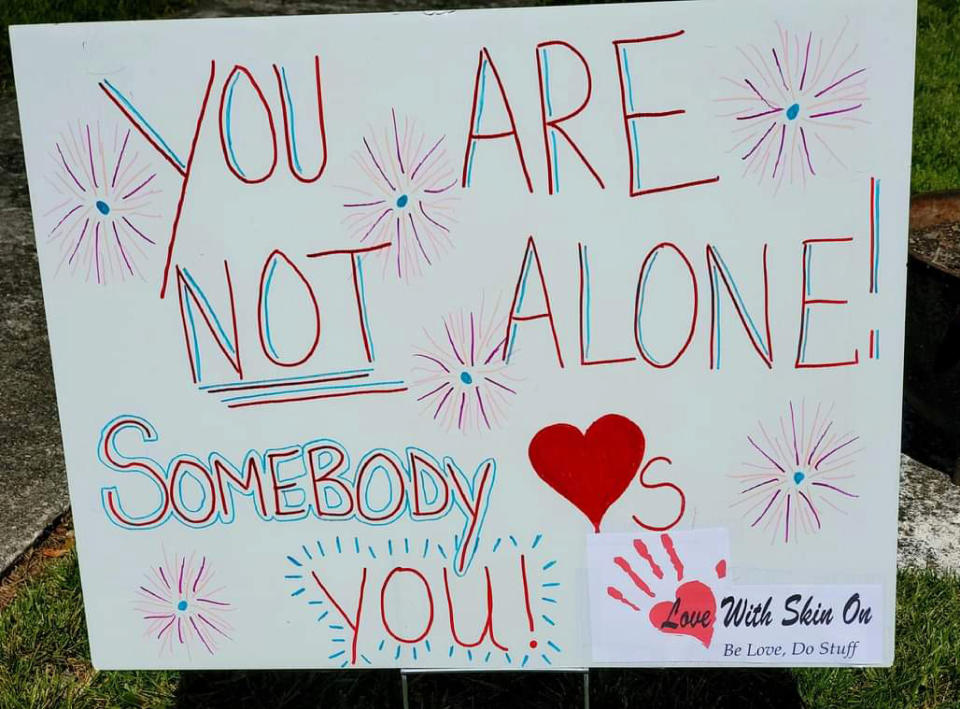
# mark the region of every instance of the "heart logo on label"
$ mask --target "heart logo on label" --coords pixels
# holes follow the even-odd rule
[[[649,618],[654,627],[664,633],[686,635],[693,637],[700,641],[708,649],[713,636],[716,611],[716,602],[712,590],[700,581],[690,581],[681,585],[677,588],[675,600],[657,603],[650,609]]]
[[[583,433],[575,426],[565,423],[557,423],[541,429],[530,442],[528,453],[532,465],[538,476],[585,515],[599,533],[601,520],[609,508],[623,493],[639,469],[645,451],[645,439],[641,430],[631,419],[610,413],[598,419]]]

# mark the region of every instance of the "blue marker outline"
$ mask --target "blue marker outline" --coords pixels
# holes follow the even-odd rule
[[[721,315],[718,278],[718,274],[715,270],[711,275],[711,281],[713,288],[713,293],[715,294],[714,309],[714,321],[716,324],[715,332],[716,336],[715,345],[715,364],[718,371],[721,367],[721,351],[722,353],[721,340],[722,336],[721,329]]]
[[[716,260],[715,264],[708,262],[712,287],[713,313],[715,328],[715,341],[714,345],[715,363],[715,369],[720,369],[721,355],[721,330],[722,326],[721,313],[721,301],[719,283],[717,276],[720,269],[723,271],[724,283],[729,285],[733,292],[733,297],[737,311],[745,317],[753,333],[752,341],[761,350],[769,361],[771,354],[751,316],[734,278],[729,268],[717,248],[711,245],[710,250]],[[807,296],[809,294],[809,279],[806,279]],[[809,249],[806,257],[809,261]]]
[[[231,122],[232,118],[232,103],[234,90],[241,73],[237,71],[229,85],[226,104],[224,112],[224,124],[226,141],[231,162],[241,176],[246,177],[245,173],[239,164],[235,155],[233,147]]]
[[[480,503],[476,498],[476,485],[480,474],[489,463],[491,467],[488,482],[488,491],[484,500],[482,509],[478,510],[475,529],[475,542],[464,558],[464,568],[462,572],[457,570],[455,560],[453,566],[454,573],[458,576],[464,576],[469,569],[475,556],[496,479],[497,464],[495,458],[486,458],[478,464],[470,480],[468,479],[450,456],[444,456],[444,469],[450,469],[453,475],[459,475],[475,503]],[[464,516],[464,524],[460,534],[460,539],[465,539],[468,532],[472,514],[462,504],[457,495],[452,495],[455,504]]]
[[[554,187],[556,192],[560,192],[560,187],[558,171],[557,140],[556,142],[556,130],[551,130],[551,141],[552,143],[553,159]]]
[[[484,57],[481,61],[480,79],[481,85],[478,98],[477,113],[474,129],[475,134],[479,133],[485,98],[486,78],[486,72],[487,62]],[[472,142],[468,164],[466,184],[468,188],[471,184],[473,161],[477,145],[478,138],[474,138]]]
[[[192,346],[194,357],[194,364],[196,372],[196,378],[198,383],[202,381],[202,367],[200,357],[198,339],[191,305],[189,297],[184,299],[186,307],[187,316],[190,324],[190,328],[192,336]]]
[[[640,169],[638,141],[636,127],[636,117],[629,120],[632,134],[633,144],[634,172],[637,190],[641,190]],[[631,112],[635,112],[635,107],[633,97],[632,82],[627,54],[625,47],[621,47],[621,53],[627,86],[627,95]]]
[[[660,362],[650,354],[643,342],[642,329],[641,322],[643,306],[645,299],[645,294],[648,280],[647,276],[651,271],[654,264],[659,254],[659,249],[653,253],[645,268],[641,273],[640,278],[642,284],[641,289],[639,304],[637,308],[637,315],[635,324],[637,340],[641,349],[646,357],[656,364],[660,365]]]
[[[147,478],[162,493],[161,502],[150,512],[140,515],[130,515],[122,506],[117,485],[101,487],[101,503],[108,521],[122,529],[132,529],[113,518],[107,503],[107,495],[112,492],[116,507],[122,516],[135,522],[155,516],[163,507],[163,501],[167,498],[166,487],[159,484],[153,475],[137,469],[121,468],[105,460],[102,454],[106,434],[117,421],[131,419],[142,425],[147,431],[146,435],[135,423],[128,423],[117,431],[112,438],[111,451],[117,459],[128,461],[147,461],[164,473],[164,479],[166,480],[165,467],[154,459],[144,456],[129,457],[120,453],[116,446],[116,436],[127,427],[137,429],[141,434],[141,443],[159,442],[159,435],[151,423],[142,417],[130,414],[122,414],[113,418],[102,427],[97,446],[97,457],[101,464],[109,469],[119,473],[135,472]],[[134,527],[138,529],[152,529],[163,525],[173,513],[171,507],[165,516],[150,526]]]
[[[512,314],[514,317],[518,316],[522,308],[526,288],[527,280],[533,260],[531,245],[528,243],[525,253],[524,270],[521,278],[520,289],[516,305]],[[513,350],[517,328],[517,324],[515,321],[512,326],[510,337],[510,344],[505,362],[509,363]]]
[[[549,66],[548,53],[546,48],[540,50],[544,69],[543,87],[548,117],[552,118],[553,114],[550,92]],[[552,145],[553,159],[552,165],[554,189],[558,193],[560,189],[558,170],[558,156],[556,134],[555,130],[551,129],[550,136]]]
[[[169,473],[167,486],[171,491],[175,486],[170,484],[169,479],[184,462],[191,463],[195,465],[181,466],[186,469],[180,471],[175,481],[178,503],[187,512],[195,514],[203,510],[208,500],[208,490],[196,472],[197,466],[207,474],[209,483],[209,489],[213,498],[214,517],[218,516],[215,482],[212,474],[200,459],[195,456],[187,454],[179,454],[173,458],[168,466]],[[190,507],[185,501],[182,488],[184,479],[189,477],[200,486],[203,494],[200,504],[194,508]],[[171,495],[171,504],[173,504],[173,496]]]
[[[362,254],[355,254],[354,257],[356,264],[360,297],[362,318],[365,332],[367,333],[367,341],[370,352],[370,360],[375,362],[375,354],[372,331],[369,326],[367,310],[365,299],[365,292],[362,265]]]
[[[164,150],[181,168],[186,169],[186,165],[146,119],[121,92],[106,79],[102,81],[118,99],[123,103],[126,108],[132,112],[135,116],[153,136],[160,144]]]
[[[275,358],[280,359],[273,343],[270,328],[270,321],[268,309],[269,301],[269,292],[276,266],[279,258],[279,254],[272,254],[270,268],[263,288],[262,303],[263,319],[265,339],[271,353]]]
[[[428,517],[426,512],[419,516],[415,516],[412,500],[408,505],[411,519],[417,522],[427,522],[445,518],[453,509],[455,495],[451,492],[450,487],[443,474],[443,464],[427,451],[415,446],[406,446],[405,451],[405,462],[411,461],[411,452],[415,452],[420,458],[424,459],[440,471],[440,477],[447,490],[447,499],[442,512],[436,511],[430,511]],[[434,486],[435,494],[433,500],[420,500],[428,507],[439,499],[440,486],[432,478],[430,483]],[[407,470],[408,479],[414,484],[414,477],[423,469],[412,465]],[[421,475],[420,480],[424,479]]]
[[[218,511],[217,516],[220,522],[225,525],[233,524],[236,518],[236,505],[234,496],[235,492],[251,499],[256,515],[263,521],[273,521],[275,516],[267,512],[267,497],[263,495],[264,509],[262,514],[255,495],[257,488],[263,493],[264,485],[265,462],[262,455],[254,449],[250,449],[243,455],[243,462],[240,468],[236,467],[232,461],[224,454],[216,450],[211,451],[207,458],[207,467],[220,489],[220,480],[225,478],[226,482],[224,501],[229,497],[229,516],[223,514],[222,510]],[[244,471],[248,469],[251,459],[255,461],[254,469],[255,473],[254,477],[259,483],[251,481],[250,490],[246,491],[239,485],[231,481],[232,473],[236,473],[236,477],[242,477]],[[217,473],[217,463],[228,471],[223,478]]]
[[[287,483],[308,476],[308,472],[303,453],[303,446],[298,444],[292,444],[263,450],[262,456],[264,464],[263,472],[265,476],[275,477],[277,483]],[[283,502],[278,504],[279,510],[283,512],[291,512],[290,507],[303,507],[303,513],[298,515],[286,514],[273,517],[273,521],[282,522],[290,522],[303,520],[310,516],[310,506],[307,491],[300,484],[296,488],[279,490]],[[281,477],[281,467],[285,464],[291,464],[300,462],[301,472],[299,474],[288,477]],[[291,504],[288,495],[298,493],[302,496],[300,504]],[[270,464],[271,454],[277,459],[272,468]],[[280,453],[289,455],[275,455]]]
[[[359,459],[354,474],[354,488],[357,493],[356,498],[357,508],[355,518],[366,524],[372,526],[381,526],[392,523],[405,513],[409,506],[409,501],[406,494],[405,483],[409,477],[409,473],[397,453],[387,448],[374,448],[367,452]],[[370,485],[368,480],[364,486],[360,474],[369,460],[378,456],[387,457],[393,462],[400,474],[400,503],[396,505],[396,509],[383,519],[375,520],[369,518],[386,510],[394,503],[396,495],[392,481],[389,486],[390,497],[387,503],[379,509],[374,508],[369,502],[368,496]],[[373,474],[379,469],[386,469],[385,464],[379,463],[366,472]],[[361,498],[361,492],[364,509],[360,510]],[[388,471],[388,477],[393,478],[392,472]]]
[[[198,284],[186,268],[182,267],[180,270],[188,282],[191,289],[191,294],[199,297],[202,301],[206,311],[213,320],[220,334],[222,342],[231,354],[235,354],[235,347],[226,333],[210,302],[202,288]]]
[[[879,268],[880,246],[880,179],[876,179],[874,186],[874,263],[872,264],[874,277],[873,281],[874,285],[874,293],[877,293],[879,289]]]
[[[342,477],[351,471],[351,461],[349,452],[343,444],[331,438],[322,438],[309,441],[302,446],[304,457],[304,463],[312,480],[311,485],[316,486],[318,482],[324,487],[324,502],[329,504],[328,491],[333,487],[340,500],[340,505],[333,507],[334,511],[322,511],[317,508],[315,499],[308,507],[313,510],[314,517],[321,520],[327,519],[346,520],[355,518],[356,509],[352,502],[353,497],[349,489],[354,481]],[[324,465],[320,467],[314,467],[310,474],[312,454],[308,456],[307,452],[312,449],[322,447],[334,447],[342,454],[342,470],[334,475],[324,474],[332,465]],[[344,500],[337,484],[332,481],[337,481],[347,489],[349,500]],[[346,514],[335,510],[350,503],[350,511]],[[331,457],[330,463],[333,463],[333,454],[326,451]],[[320,456],[315,456],[317,464]],[[322,557],[324,551],[320,548]]]
[[[548,117],[552,117],[553,113],[550,95],[549,64],[547,51],[545,48],[540,50],[544,69],[544,90]]]
[[[299,160],[296,144],[295,129],[294,107],[287,82],[285,71],[285,67],[280,67],[281,78],[285,95],[285,102],[289,110],[289,134],[291,141],[291,147],[292,155],[296,171],[302,175],[303,173]]]
[[[590,277],[587,246],[582,244],[582,254],[584,273],[584,309],[585,323],[584,327],[585,343],[584,357],[589,360],[590,343],[591,339],[591,306]]]
[[[404,380],[387,380],[385,381],[378,381],[357,383],[325,385],[321,386],[298,389],[286,389],[282,391],[270,391],[225,398],[221,400],[225,402],[242,401],[254,399],[269,399],[273,397],[304,393],[335,390],[358,389],[382,386],[398,386],[404,384]]]
[[[741,295],[731,272],[717,249],[713,247],[712,252],[716,257],[724,271],[726,277],[725,282],[730,284],[734,292],[740,311],[745,315],[756,338],[757,342],[766,355],[770,356],[754,322],[748,311],[744,300]],[[719,313],[719,296],[718,299],[718,315]]]
[[[276,378],[257,380],[243,380],[234,382],[204,385],[197,388],[203,390],[207,390],[213,388],[225,387],[236,388],[254,384],[271,384],[283,382],[292,382],[304,380],[308,380],[343,375],[370,373],[374,371],[374,368],[362,368],[364,369],[345,370],[312,374],[293,377]]]

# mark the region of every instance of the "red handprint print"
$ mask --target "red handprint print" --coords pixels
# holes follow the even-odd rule
[[[678,585],[673,599],[656,603],[650,608],[648,616],[652,625],[662,633],[688,635],[695,638],[708,648],[712,639],[716,614],[716,600],[713,590],[700,580],[692,580],[681,583],[684,578],[684,566],[677,553],[670,535],[665,533],[660,536],[660,541],[676,575]],[[615,556],[613,561],[639,590],[650,598],[656,598],[656,594],[623,556]],[[645,543],[640,539],[634,539],[633,546],[640,558],[647,563],[652,574],[659,580],[664,579],[664,572],[654,559]],[[642,609],[615,586],[607,586],[607,595],[637,612]],[[722,559],[717,562],[715,569],[718,580],[726,577],[726,561]]]

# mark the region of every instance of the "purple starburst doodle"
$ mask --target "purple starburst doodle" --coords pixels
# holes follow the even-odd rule
[[[494,428],[503,424],[512,399],[517,395],[516,380],[507,374],[507,366],[502,360],[505,332],[505,319],[498,319],[496,309],[487,317],[482,304],[478,313],[464,311],[444,318],[438,339],[424,331],[428,345],[413,354],[416,361],[413,389],[425,412],[447,430],[455,428],[465,432]]]
[[[172,654],[183,650],[188,656],[196,649],[213,655],[224,640],[230,640],[233,629],[226,619],[226,615],[234,608],[220,596],[224,586],[213,587],[214,573],[205,556],[197,560],[195,554],[188,557],[176,555],[171,562],[164,553],[163,563],[150,568],[145,577],[145,582],[136,589],[137,601],[135,609],[146,623],[145,636],[159,642],[161,654]]]
[[[57,245],[60,256],[55,275],[66,269],[70,274],[101,285],[136,278],[145,280],[140,263],[148,258],[156,243],[147,233],[144,220],[159,218],[159,214],[150,213],[151,201],[161,191],[155,182],[156,174],[146,160],[141,159],[138,149],[138,138],[118,124],[111,130],[104,130],[99,123],[79,123],[58,134],[51,157],[56,168],[47,181],[58,195],[56,203],[42,216],[52,221],[46,240]]]
[[[804,34],[791,33],[777,25],[778,42],[767,51],[752,45],[738,50],[745,61],[743,79],[723,78],[738,88],[737,94],[718,100],[732,106],[734,110],[721,115],[733,120],[736,143],[728,152],[736,152],[743,163],[743,176],[756,176],[758,183],[769,178],[778,190],[784,180],[806,186],[807,180],[817,175],[826,154],[845,167],[832,144],[843,141],[859,124],[868,123],[861,116],[869,99],[866,93],[867,69],[856,62],[857,44],[849,48],[844,41],[847,23],[831,43],[811,32]]]
[[[779,417],[777,425],[770,430],[758,421],[758,431],[746,437],[754,461],[742,463],[750,472],[731,476],[743,486],[730,508],[742,508],[742,516],[750,528],[770,532],[772,541],[795,542],[801,535],[818,533],[823,527],[826,507],[846,515],[839,505],[859,498],[847,486],[856,474],[850,469],[862,449],[854,447],[860,437],[850,432],[842,432],[831,417],[833,406],[826,408],[819,403],[811,418],[803,401],[798,408],[790,401],[786,414]]]
[[[366,245],[390,243],[390,248],[376,252],[383,261],[383,274],[391,272],[403,280],[420,275],[452,247],[453,206],[457,198],[454,193],[457,177],[447,157],[445,136],[433,137],[418,129],[415,122],[391,109],[391,120],[380,134],[371,128],[363,140],[363,147],[352,154],[352,159],[367,181],[363,187],[343,187],[354,195],[343,205],[349,212],[344,221],[351,236]]]

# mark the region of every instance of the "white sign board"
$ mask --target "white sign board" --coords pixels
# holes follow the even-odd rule
[[[893,654],[897,486],[915,16],[913,2],[798,3],[694,2],[546,9],[14,27],[12,33],[19,105],[93,660],[99,668],[401,667],[474,669],[687,664],[890,664]]]

